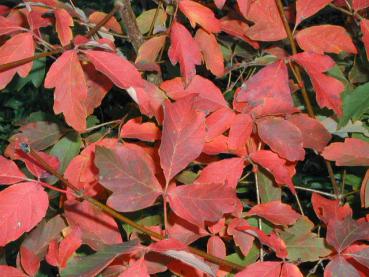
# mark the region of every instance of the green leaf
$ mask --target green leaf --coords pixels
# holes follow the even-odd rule
[[[247,256],[244,256],[238,248],[236,251],[236,252],[227,256],[226,255],[226,260],[243,266],[246,266],[255,262],[259,257],[259,249],[254,243],[251,248]]]
[[[258,184],[260,192],[261,203],[265,203],[281,199],[281,188],[277,187],[274,183],[273,178],[269,173],[264,170],[259,170],[257,174],[258,180]]]
[[[344,114],[339,124],[340,127],[345,126],[351,118],[354,121],[358,120],[362,117],[364,113],[369,111],[369,82],[365,84],[357,87],[353,91],[344,93],[343,104],[343,108]]]
[[[315,261],[319,260],[320,257],[324,257],[330,254],[332,250],[327,247],[323,238],[319,238],[316,234],[311,232],[311,230],[315,225],[306,217],[301,217],[294,225],[288,228],[283,231],[279,232],[281,238],[285,243],[287,248],[288,254],[288,259],[292,261],[298,261],[302,262]]]
[[[150,28],[155,16],[156,10],[157,9],[151,9],[146,11],[145,11],[136,18],[138,27],[141,33],[144,34],[149,32]],[[167,19],[167,15],[163,9],[159,9],[157,13],[156,19],[155,21],[154,30],[157,28],[163,28],[164,30],[166,19]]]
[[[68,263],[67,267],[60,272],[60,277],[84,277],[95,276],[105,268],[114,259],[120,255],[129,253],[133,251],[138,245],[138,240],[133,240],[121,244],[111,245],[106,246],[95,253],[91,255],[82,257],[80,256],[74,256]]]
[[[19,78],[15,86],[15,88],[18,92],[24,88],[24,86],[28,84],[29,83],[33,83],[34,87],[39,88],[42,84],[45,76],[46,68],[46,58],[40,58],[42,59],[38,59],[33,62],[33,67],[30,73],[27,77],[23,78]]]

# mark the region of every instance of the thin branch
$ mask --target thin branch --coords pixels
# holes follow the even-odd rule
[[[85,200],[92,204],[104,212],[116,219],[122,222],[127,224],[141,232],[146,234],[156,239],[161,240],[166,238],[160,234],[149,229],[142,225],[138,224],[132,220],[124,216],[115,210],[93,198],[84,194],[84,192],[79,189],[72,184],[61,174],[53,168],[41,157],[27,144],[22,143],[20,146],[24,153],[28,155],[39,163],[40,166],[51,174],[58,178],[65,186],[73,190],[77,197]],[[198,249],[188,246],[189,252],[196,255],[200,256],[207,260],[211,262],[231,269],[235,271],[239,271],[243,269],[243,267],[239,265],[234,263],[217,257],[209,254]]]
[[[260,195],[259,186],[258,177],[256,173],[254,173],[255,181],[256,190],[257,204],[260,204]],[[264,254],[262,246],[260,246],[259,253],[260,257],[260,261],[263,262],[264,256]],[[261,218],[259,218],[258,221],[258,227],[262,232],[262,225]]]
[[[306,191],[319,194],[332,198],[336,198],[336,195],[329,193],[324,192],[317,190],[309,188],[308,188],[297,186],[294,187],[298,190]]]

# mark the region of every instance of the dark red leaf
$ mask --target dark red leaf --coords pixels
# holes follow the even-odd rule
[[[331,261],[328,264],[325,268],[324,275],[324,277],[336,277],[341,276],[360,277],[359,273],[350,263],[346,261],[344,257],[338,255]]]

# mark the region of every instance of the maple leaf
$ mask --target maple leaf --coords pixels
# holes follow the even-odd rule
[[[2,156],[0,156],[0,166],[1,170],[0,177],[0,184],[10,185],[13,184],[20,182],[26,179],[27,178],[24,174],[18,167],[14,161],[10,160],[7,159]]]
[[[0,48],[0,64],[6,64],[34,56],[35,46],[32,33],[21,33],[15,35],[5,42]],[[0,72],[0,90],[4,89],[9,83],[12,79],[16,73],[23,78],[27,76],[30,72],[34,62],[30,62],[23,65],[18,66],[2,72]]]
[[[83,242],[87,244],[94,249],[98,249],[105,245],[117,244],[122,242],[122,240],[117,224],[114,219],[94,206],[92,206],[88,201],[79,202],[75,200],[69,200],[64,203],[64,208],[65,216],[70,226],[80,228],[82,232],[82,238]]]
[[[220,45],[217,42],[216,37],[212,34],[207,32],[200,28],[196,33],[195,39],[201,50],[206,66],[215,76],[219,77],[223,76],[224,72],[224,60]]]
[[[200,173],[199,177],[195,180],[194,184],[220,183],[225,184],[230,187],[236,188],[239,180],[242,174],[244,166],[244,162],[242,158],[228,158],[230,159],[225,159],[208,164]]]
[[[1,230],[0,237],[0,246],[4,246],[8,243],[17,239],[25,232],[29,231],[39,223],[45,215],[49,204],[49,200],[47,194],[40,185],[33,182],[23,182],[11,186],[0,192],[0,216],[2,219],[0,223]]]
[[[54,97],[54,110],[55,114],[63,113],[67,124],[69,125],[79,132],[83,132],[86,128],[86,119],[87,115],[86,108],[84,104],[87,98],[87,86],[82,67],[79,61],[78,55],[75,50],[68,50],[61,55],[51,66],[47,74],[44,84],[45,88],[55,88]]]
[[[344,86],[342,82],[332,77],[328,76],[323,73],[334,67],[335,63],[329,56],[326,56],[308,52],[302,52],[291,57],[306,70],[309,76],[316,93],[316,98],[318,103],[320,107],[326,107],[331,109],[335,111],[339,117],[342,115],[342,105],[341,94],[344,90]]]
[[[310,148],[315,150],[319,152],[323,150],[326,145],[328,144],[332,137],[326,128],[316,119],[312,118],[307,115],[302,113],[297,113],[299,114],[294,114],[288,117],[287,116],[287,120],[292,123],[299,128],[303,136],[303,144],[304,148]]]
[[[8,35],[14,32],[20,31],[24,29],[11,20],[3,16],[0,16],[0,36],[4,35]]]
[[[319,25],[306,28],[298,32],[295,36],[296,40],[301,48],[305,51],[313,52],[318,54],[331,53],[339,54],[343,51],[350,53],[357,54],[357,49],[353,43],[351,38],[347,32],[343,27],[334,25]]]
[[[122,29],[119,23],[116,19],[115,17],[111,17],[108,21],[108,22],[104,24],[104,27],[109,30],[111,30],[119,34],[123,34]],[[92,13],[91,13],[88,18],[90,22],[96,25],[97,24],[101,22],[107,15],[106,13],[100,11],[96,11]]]
[[[364,18],[360,20],[360,26],[362,34],[362,41],[363,41],[366,52],[367,57],[369,60],[369,20],[368,20]]]
[[[59,39],[63,47],[67,45],[71,42],[73,38],[73,34],[71,28],[73,25],[74,27],[74,22],[72,17],[66,10],[62,9],[56,9],[54,12],[55,17],[56,21],[56,29],[58,36]]]
[[[114,53],[107,52],[103,51],[89,50],[88,51],[84,51],[84,53],[92,64],[94,65],[97,71],[99,71],[109,78],[114,84],[120,88],[125,89],[132,87],[144,87],[144,82],[140,74],[136,68],[128,61],[124,58]]]
[[[96,152],[95,163],[99,170],[100,177],[99,182],[114,193],[107,200],[108,205],[119,211],[129,212],[139,210],[153,205],[157,197],[162,193],[162,189],[154,174],[154,169],[152,165],[148,160],[150,157],[146,154],[137,146],[133,147],[117,145],[115,148],[111,149],[100,147],[96,148]]]
[[[215,184],[211,183],[209,184],[195,184],[178,186],[168,191],[169,202],[171,208],[177,215],[190,222],[199,226],[204,226],[205,222],[216,222],[226,213],[232,213],[237,206],[239,201],[236,195],[235,188],[230,187],[225,184]]]
[[[303,148],[303,139],[301,131],[293,124],[288,121],[278,117],[265,117],[256,121],[259,135],[262,141],[269,145],[273,151],[278,153],[282,157],[290,161],[304,160],[305,152]]]
[[[173,66],[179,62],[182,76],[183,76],[188,84],[192,78],[196,73],[195,65],[201,65],[201,53],[200,49],[198,45],[187,29],[181,24],[175,21],[171,28],[170,37],[171,41],[171,45],[168,51],[168,56]]]
[[[257,41],[253,40],[249,37],[248,38],[247,32],[249,29],[249,25],[248,25],[244,22],[240,20],[235,19],[231,19],[227,17],[223,17],[220,21],[221,25],[221,30],[226,33],[232,36],[234,36],[244,41],[250,45],[255,49],[259,49],[259,44]]]
[[[278,9],[274,0],[265,0],[263,1],[250,1],[249,8],[247,9],[247,13],[244,14],[245,18],[255,23],[246,33],[247,36],[253,40],[264,41],[276,41],[281,40],[287,37],[287,33],[286,32],[281,18],[279,14]]]
[[[296,19],[295,28],[304,20],[313,15],[330,3],[333,0],[297,0],[296,3]]]
[[[263,203],[252,207],[247,213],[249,215],[256,215],[260,217],[264,218],[269,221],[276,225],[291,225],[295,223],[301,216],[300,214],[293,210],[290,206],[279,201],[270,201],[272,202]]]
[[[211,32],[220,32],[221,29],[219,20],[216,18],[212,10],[196,2],[189,0],[183,0],[179,2],[179,8],[182,12],[190,21],[192,27],[195,29],[196,23],[203,27],[206,31]]]
[[[152,122],[148,122],[142,123],[142,119],[143,118],[139,117],[138,118],[134,118],[128,121],[122,126],[120,134],[120,137],[125,138],[130,138],[139,139],[145,141],[153,142],[161,137],[161,133],[159,128],[153,123]]]
[[[250,78],[246,80],[243,84],[241,88],[237,93],[236,101],[241,102],[247,102],[249,108],[245,108],[245,111],[249,110],[263,103],[264,98],[271,98],[280,100],[284,102],[289,106],[293,106],[293,103],[290,90],[288,78],[288,71],[286,66],[283,60],[266,66],[257,73]]]
[[[338,166],[369,166],[369,143],[365,141],[359,139],[353,138],[346,138],[344,142],[340,142],[332,143],[325,148],[322,153],[323,157],[328,160],[335,161]]]
[[[194,97],[191,96],[180,99],[174,103],[166,102],[164,106],[164,117],[161,144],[159,149],[160,163],[166,179],[167,185],[173,177],[187,166],[191,162],[199,156],[203,147],[205,139],[205,119],[204,114],[193,109],[194,101]]]

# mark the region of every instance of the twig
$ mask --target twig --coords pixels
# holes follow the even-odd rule
[[[254,175],[255,179],[256,193],[257,200],[257,204],[260,204],[260,195],[259,186],[258,177],[256,173]],[[260,261],[263,262],[264,256],[263,249],[261,245],[260,247],[259,253],[260,257]],[[260,217],[258,220],[258,227],[262,232],[262,223]]]
[[[330,193],[324,192],[317,190],[309,188],[302,187],[298,186],[295,186],[295,189],[311,192],[312,192],[326,196],[330,197],[331,198],[336,198],[336,195]]]
[[[141,232],[146,234],[158,240],[162,240],[166,238],[160,234],[149,229],[142,225],[138,224],[130,219],[124,216],[115,210],[93,198],[87,195],[85,195],[83,191],[76,187],[72,184],[61,174],[53,168],[41,157],[27,144],[22,143],[21,148],[25,154],[29,155],[32,158],[39,163],[40,166],[51,174],[58,178],[65,186],[73,190],[77,197],[85,200],[92,204],[114,218],[122,222],[127,224]],[[217,257],[209,254],[198,249],[188,246],[188,250],[193,254],[200,256],[207,260],[211,262],[231,269],[235,271],[239,271],[243,269],[243,267],[239,265],[234,263]]]

